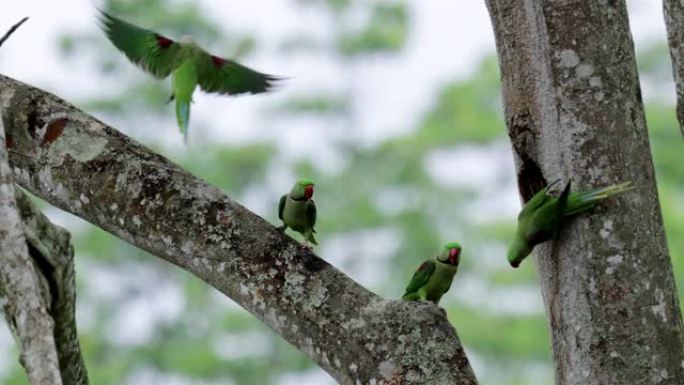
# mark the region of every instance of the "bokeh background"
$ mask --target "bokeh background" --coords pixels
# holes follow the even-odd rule
[[[482,385],[552,384],[548,329],[533,263],[527,262],[514,271],[505,262],[506,243],[512,234],[519,205],[511,150],[505,133],[493,34],[483,0],[456,1],[284,0],[254,1],[112,0],[96,3],[85,0],[26,0],[0,2],[0,33],[25,16],[32,17],[0,50],[0,72],[57,94],[168,157],[221,189],[250,209],[276,223],[277,201],[299,175],[317,180],[319,254],[354,279],[381,296],[398,298],[418,264],[448,241],[460,241],[464,246],[461,270],[442,304],[459,333]],[[76,250],[78,300],[76,319],[92,384],[224,384],[327,385],[335,381],[240,307],[191,275],[133,247],[75,217],[43,204],[47,216],[71,231]],[[271,95],[231,98],[195,93],[188,147],[182,144],[171,106],[164,103],[169,93],[169,81],[155,81],[128,62],[97,29],[95,6],[175,38],[189,33],[212,53],[238,58],[255,69],[290,78]],[[660,0],[628,0],[638,56],[659,190],[680,297],[684,294],[684,150],[674,114],[674,92]],[[27,384],[18,360],[17,348],[4,322],[0,322],[0,384]]]

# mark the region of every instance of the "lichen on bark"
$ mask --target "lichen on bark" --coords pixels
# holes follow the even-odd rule
[[[636,187],[635,191],[616,196],[589,212],[569,221],[556,241],[541,245],[536,252],[543,297],[550,320],[557,384],[684,384],[684,342],[681,317],[657,194],[632,40],[624,0],[551,1],[529,0],[486,0],[494,28],[501,71],[506,123],[513,147],[521,196],[526,200],[549,181],[561,178],[572,180],[575,189],[586,189],[631,180]]]
[[[46,299],[45,288],[36,267],[31,260],[24,232],[24,225],[16,204],[14,181],[6,152],[3,120],[0,112],[0,294],[3,313],[20,348],[20,360],[32,385],[62,385],[57,352],[53,334],[54,323],[49,313],[49,303]]]
[[[383,299],[370,292],[259,217],[224,195],[221,191],[55,96],[0,75],[0,112],[5,114],[12,145],[10,158],[19,184],[41,198],[106,230],[126,241],[193,273],[232,299],[310,357],[342,384],[476,384],[476,380],[454,329],[436,305]]]

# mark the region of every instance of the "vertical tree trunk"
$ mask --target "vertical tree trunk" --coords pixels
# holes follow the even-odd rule
[[[550,320],[557,384],[684,384],[684,363],[682,323],[657,195],[631,35],[624,0],[566,0],[560,1],[524,0],[486,0],[494,27],[502,77],[506,122],[515,155],[520,191],[525,201],[548,181],[558,178],[571,179],[575,190],[632,180],[636,187],[634,191],[616,196],[588,213],[570,221],[563,229],[558,240],[541,245],[536,252],[544,302]]]
[[[40,280],[44,289],[40,291],[44,302],[49,304],[49,313],[54,323],[54,337],[61,374],[62,383],[72,385],[88,385],[88,377],[78,338],[75,313],[76,297],[74,254],[70,241],[70,234],[62,228],[50,222],[21,190],[17,190],[15,195],[17,207],[24,226],[24,235],[28,248],[28,252],[33,264],[40,273]]]
[[[3,313],[17,341],[21,351],[20,360],[32,385],[62,385],[55,342],[53,337],[54,323],[48,312],[49,303],[45,299],[38,271],[32,263],[24,234],[24,226],[15,199],[14,180],[5,147],[4,126],[0,115],[0,304]]]
[[[668,36],[668,42],[671,56],[674,79],[676,85],[677,105],[677,116],[682,134],[684,135],[684,2],[677,0],[663,0],[663,10]]]

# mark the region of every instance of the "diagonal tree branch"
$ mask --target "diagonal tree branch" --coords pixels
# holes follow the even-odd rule
[[[454,329],[436,305],[379,298],[245,208],[229,199],[218,190],[134,141],[54,96],[0,75],[0,113],[4,113],[11,150],[10,157],[19,184],[51,203],[83,218],[125,240],[193,273],[231,298],[310,357],[342,384],[475,384],[476,380]]]
[[[624,0],[543,1],[539,0],[486,0],[494,28],[501,71],[506,122],[515,157],[521,195],[525,201],[549,181],[560,177],[572,180],[580,189],[627,181],[635,182],[636,191],[611,198],[611,202],[570,221],[556,241],[537,247],[537,262],[545,305],[550,319],[557,384],[571,385],[626,384],[684,384],[684,338],[681,315],[660,211],[634,52]]]
[[[684,136],[684,3],[679,0],[663,0],[663,10],[668,37],[668,41],[672,63],[673,74],[676,87],[677,103],[677,116],[682,134]]]
[[[4,128],[0,112],[0,301],[4,315],[20,347],[21,353],[20,360],[32,385],[62,385],[55,342],[53,336],[54,324],[49,312],[49,306],[39,273],[32,262],[24,235],[24,227],[16,204],[14,182],[8,160],[4,137]]]

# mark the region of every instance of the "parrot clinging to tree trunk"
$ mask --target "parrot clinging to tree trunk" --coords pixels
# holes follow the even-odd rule
[[[599,202],[613,195],[632,189],[631,182],[627,182],[584,192],[578,192],[570,193],[570,181],[558,197],[549,196],[549,190],[561,180],[557,180],[538,192],[525,204],[518,217],[518,225],[515,237],[508,251],[508,260],[513,267],[517,268],[524,258],[528,256],[535,245],[553,239],[557,234],[561,226],[568,217],[591,208]]]
[[[437,304],[441,298],[449,289],[457,270],[460,259],[461,247],[459,243],[453,242],[445,245],[440,255],[433,259],[430,259],[423,262],[414,274],[406,289],[406,291],[402,298],[405,300],[426,300]]]
[[[184,36],[177,42],[152,31],[144,29],[102,12],[101,17],[102,27],[109,40],[133,62],[157,78],[163,79],[171,75],[173,92],[168,101],[176,100],[176,115],[179,128],[186,141],[193,92],[198,84],[203,91],[234,95],[248,93],[256,94],[268,91],[279,78],[257,72],[232,60],[212,55],[199,46],[190,36]]]
[[[310,179],[300,179],[294,185],[289,193],[282,196],[279,202],[278,216],[284,222],[280,229],[284,230],[289,227],[303,235],[306,243],[310,242],[317,246],[317,242],[313,234],[315,233],[314,226],[316,222],[316,207],[312,198],[314,191],[314,182]]]

